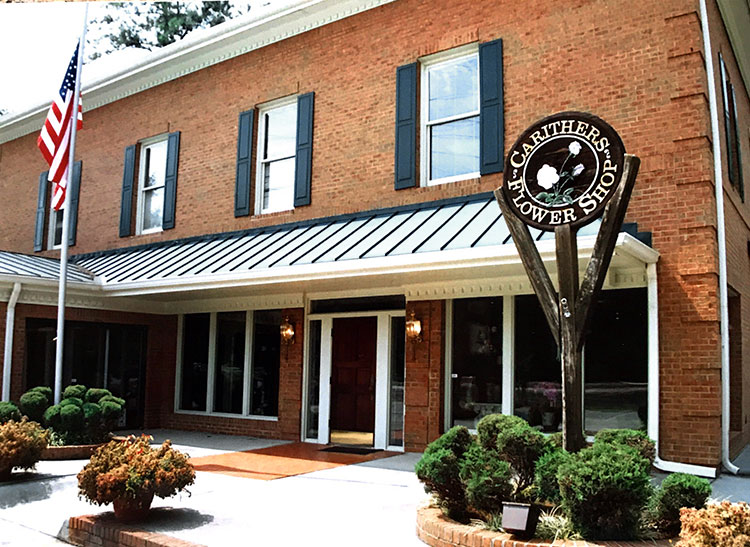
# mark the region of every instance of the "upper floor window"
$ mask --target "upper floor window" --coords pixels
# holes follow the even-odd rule
[[[56,212],[52,206],[52,194],[55,184],[48,181],[48,171],[40,173],[36,216],[34,234],[34,251],[60,249],[62,245],[62,238],[64,214],[63,206]],[[70,207],[68,241],[68,246],[76,245],[76,239],[78,212],[78,207],[82,169],[82,161],[74,162],[67,186]]]
[[[464,48],[428,58],[422,61],[421,133],[422,137],[422,179],[425,185],[445,183],[479,176],[480,130],[479,61],[478,51],[474,47],[468,50]]]
[[[162,230],[167,156],[167,141],[168,135],[164,135],[141,142],[138,188],[137,233],[150,233]]]
[[[721,83],[724,111],[724,119],[726,142],[726,146],[728,173],[730,183],[738,192],[744,202],[744,186],[742,168],[740,131],[737,110],[735,89],[732,83],[725,63],[723,58],[720,53],[719,57],[721,73]]]
[[[58,211],[51,207],[50,208],[49,217],[48,240],[48,249],[57,249],[61,247],[62,243],[62,235],[64,212],[64,207],[61,207]]]
[[[295,167],[297,128],[297,99],[294,97],[259,108],[260,122],[258,134],[258,146],[259,156],[257,181],[256,212],[260,214],[294,209]]]

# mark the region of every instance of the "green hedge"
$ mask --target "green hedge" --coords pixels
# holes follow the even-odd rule
[[[512,475],[509,463],[502,460],[493,452],[489,452],[478,444],[473,444],[465,453],[460,468],[460,477],[465,489],[466,500],[471,508],[488,516],[501,513],[503,501],[510,500],[513,492]]]
[[[712,489],[709,481],[703,478],[681,473],[676,473],[667,477],[656,491],[650,503],[649,510],[649,519],[655,528],[664,535],[671,536],[677,535],[680,530],[680,508],[689,508],[702,509],[711,494]]]
[[[20,421],[22,416],[20,411],[16,404],[12,402],[8,401],[2,401],[0,404],[0,424],[13,420],[14,421]]]

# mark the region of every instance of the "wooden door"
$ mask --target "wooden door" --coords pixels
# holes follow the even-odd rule
[[[333,328],[331,386],[331,430],[370,432],[374,432],[375,389],[377,321],[376,317],[333,319]]]

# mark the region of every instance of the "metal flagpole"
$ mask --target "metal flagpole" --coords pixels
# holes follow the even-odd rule
[[[87,23],[88,3],[86,3],[85,8],[83,29],[79,43],[76,73],[76,82],[72,105],[70,143],[67,173],[67,179],[63,209],[62,237],[61,246],[57,325],[54,402],[58,404],[61,400],[64,344],[64,329],[68,255],[68,246],[70,215],[70,191],[72,187],[72,177],[75,158],[75,152],[77,131],[78,107],[80,97],[83,56]]]

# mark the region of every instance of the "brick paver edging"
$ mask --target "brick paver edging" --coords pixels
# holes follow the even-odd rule
[[[675,545],[667,540],[659,541],[634,541],[628,542],[616,541],[594,542],[566,540],[558,540],[554,542],[547,540],[523,540],[513,539],[509,534],[490,531],[478,527],[460,524],[445,517],[439,509],[432,507],[422,507],[417,510],[417,536],[425,543],[433,547],[535,547],[539,546],[590,547],[667,547]]]
[[[119,523],[111,515],[87,515],[69,518],[69,541],[74,544],[83,547],[95,546],[102,547],[201,547],[201,545],[169,536],[160,533],[144,531],[135,527]]]

